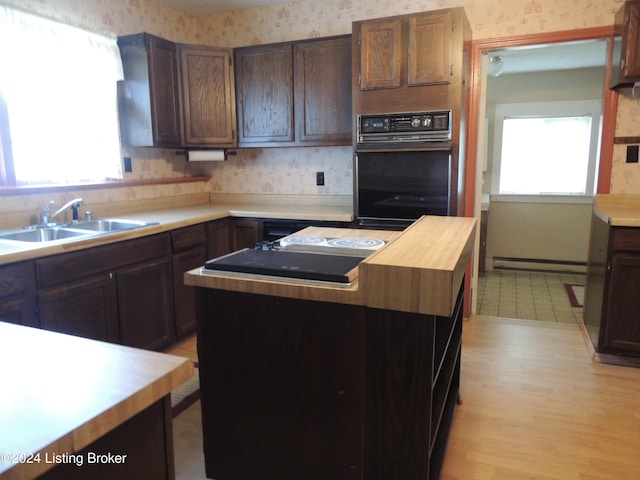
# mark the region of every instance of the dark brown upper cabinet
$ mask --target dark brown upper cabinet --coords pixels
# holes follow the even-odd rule
[[[124,70],[124,81],[119,82],[119,105],[121,141],[124,146],[143,147],[233,147],[237,145],[236,133],[234,74],[232,50],[205,46],[177,44],[146,33],[120,37],[118,41]]]
[[[293,81],[292,48],[291,44],[280,44],[239,48],[235,50],[236,86],[238,127],[238,141],[240,146],[273,146],[283,143],[291,143],[294,139],[293,116]]]
[[[640,81],[640,0],[633,0],[626,2],[618,11],[615,16],[614,31],[614,47],[612,65],[612,72],[610,86],[612,88],[632,86],[635,82]]]
[[[350,36],[319,39],[239,48],[235,50],[236,86],[238,126],[238,145],[245,147],[336,145],[350,145],[352,136],[351,79],[351,45]]]
[[[439,11],[432,13],[419,14],[406,17],[397,17],[362,22],[359,39],[361,43],[360,65],[360,89],[365,90],[384,88],[399,88],[404,85],[423,85],[449,83],[451,72],[451,43],[452,19],[450,11]]]
[[[402,18],[382,19],[362,23],[358,39],[361,45],[360,66],[360,89],[365,90],[387,88],[399,88],[401,84],[402,42]]]
[[[232,50],[212,47],[189,45],[178,45],[182,119],[183,135],[183,142],[185,146],[203,147],[208,146],[233,147],[237,145],[236,129],[234,74]]]
[[[124,81],[119,82],[119,104],[121,141],[124,146],[172,147],[181,146],[181,133],[179,111],[179,100],[177,74],[177,51],[174,43],[146,33],[142,33],[117,38],[124,69]]]
[[[453,65],[451,61],[452,21],[451,12],[446,11],[413,16],[408,19],[408,86],[443,84],[449,83],[453,72]]]
[[[460,105],[464,96],[463,87],[468,71],[467,53],[471,38],[471,30],[463,8],[448,9],[353,22],[353,57],[352,69],[354,114],[421,111],[430,109],[453,108]]]
[[[351,75],[351,36],[296,43],[294,47],[294,85],[296,137],[298,143],[308,145],[350,145],[352,140],[352,108]]]

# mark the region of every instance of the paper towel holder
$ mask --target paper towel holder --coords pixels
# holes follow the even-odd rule
[[[229,155],[234,156],[238,154],[235,150],[221,149],[187,149],[183,150],[175,151],[175,155],[185,156],[186,161],[226,161]],[[218,155],[222,152],[222,156]]]

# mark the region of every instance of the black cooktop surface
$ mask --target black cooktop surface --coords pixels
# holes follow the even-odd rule
[[[210,270],[266,275],[302,279],[347,283],[353,280],[348,274],[353,269],[362,261],[364,257],[359,257],[329,254],[298,252],[289,252],[281,250],[263,250],[245,249],[228,255],[207,261],[204,268]]]

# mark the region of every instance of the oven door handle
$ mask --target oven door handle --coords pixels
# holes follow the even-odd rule
[[[399,142],[397,143],[383,143],[379,144],[363,143],[356,144],[356,153],[365,152],[387,152],[410,151],[452,151],[452,142],[433,142],[411,143],[403,143]]]

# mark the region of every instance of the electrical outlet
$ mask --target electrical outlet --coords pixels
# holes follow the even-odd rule
[[[324,172],[316,172],[316,185],[319,186],[324,186],[325,184]]]
[[[132,166],[131,157],[124,157],[124,171],[128,173],[132,172]]]
[[[628,145],[627,147],[626,158],[626,163],[638,163],[639,157],[639,146],[637,145]]]

